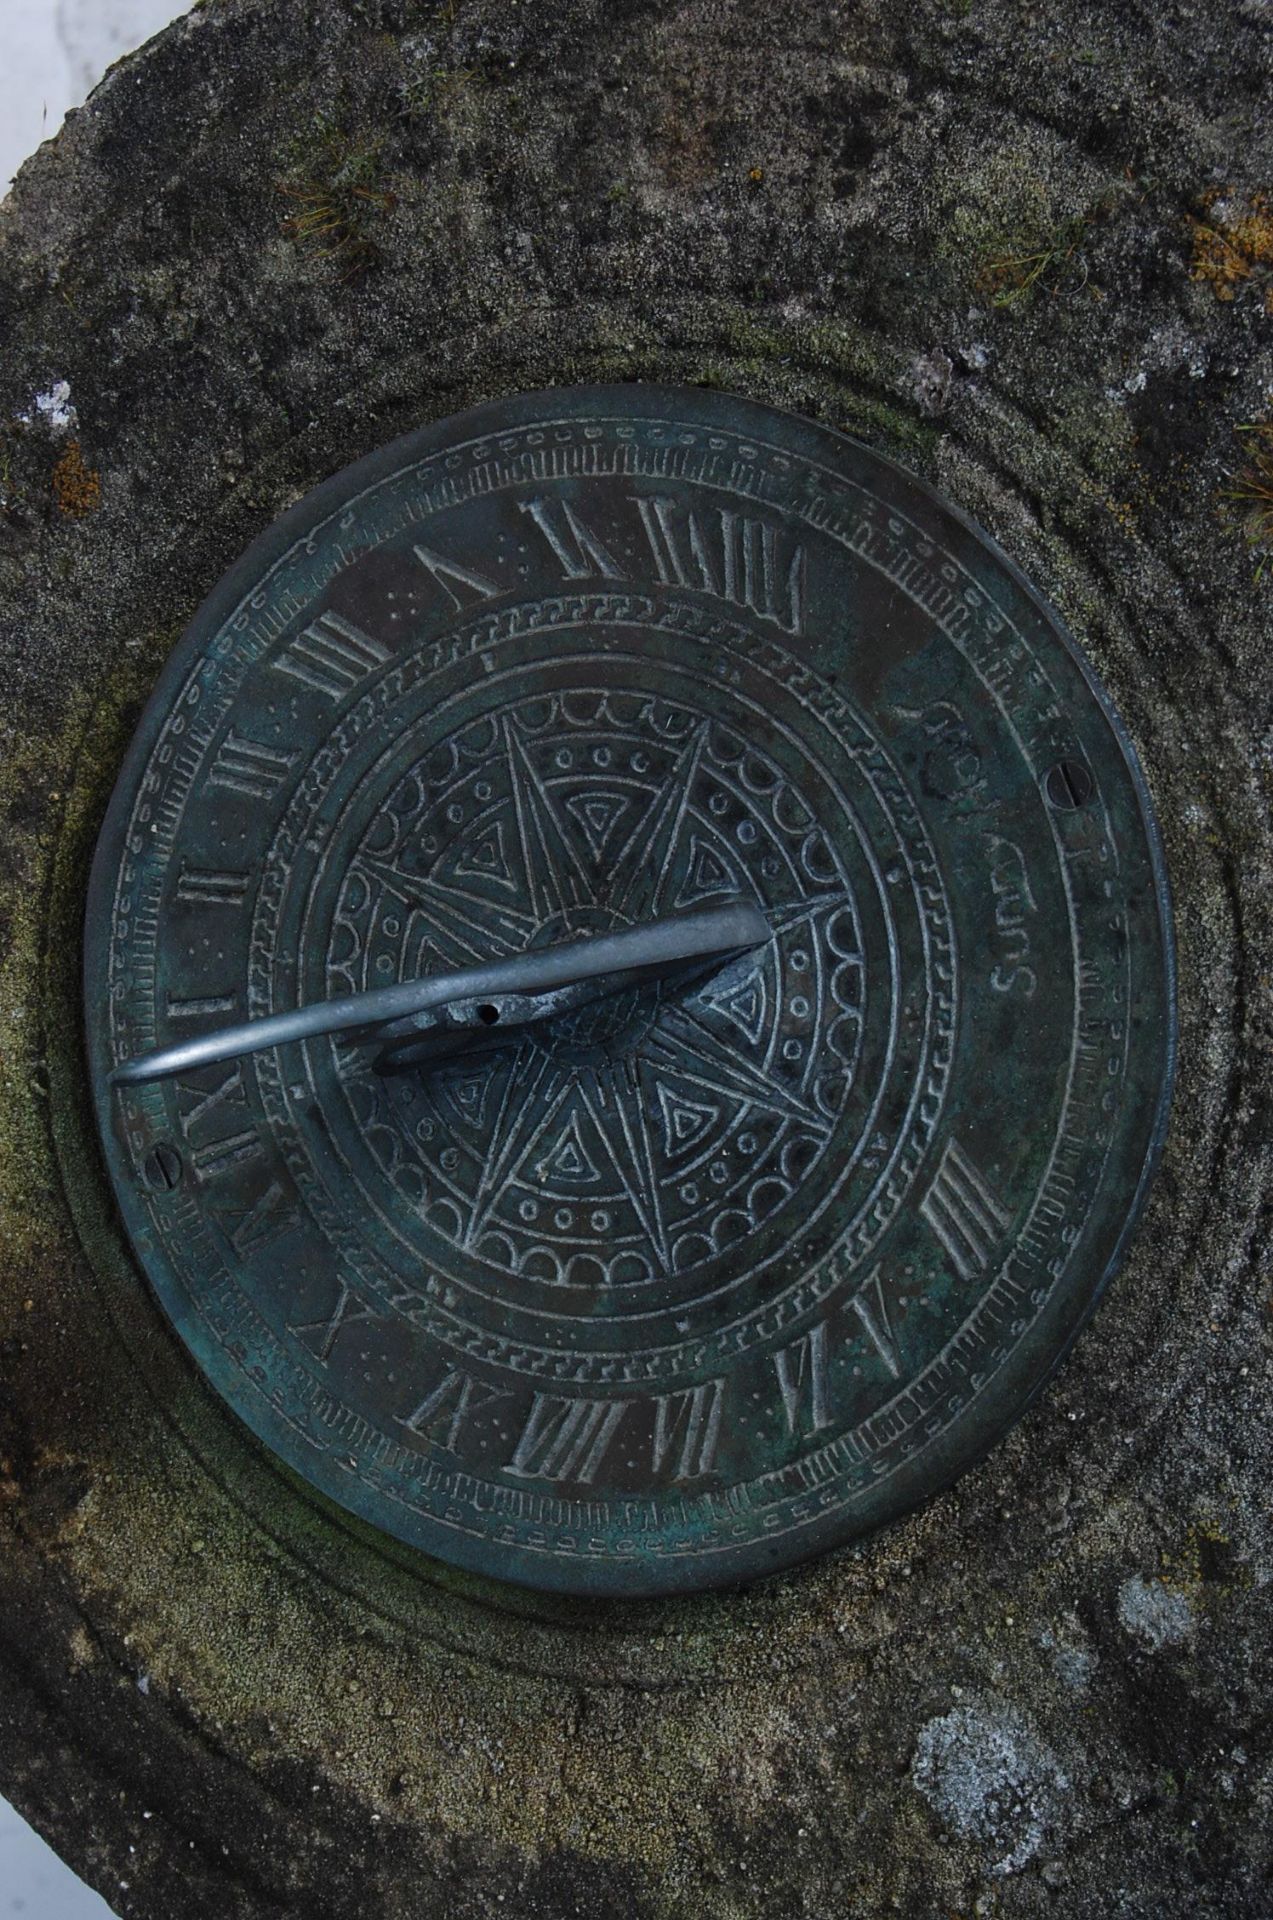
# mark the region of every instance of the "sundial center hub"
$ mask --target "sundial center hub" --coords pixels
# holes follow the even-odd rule
[[[658,981],[631,985],[601,996],[576,1009],[564,1012],[536,1029],[531,1043],[557,1056],[586,1064],[629,1055],[640,1045],[657,1016],[660,993]],[[531,948],[556,945],[570,936],[613,932],[631,924],[627,917],[603,906],[579,905],[559,910],[538,928],[530,941]]]

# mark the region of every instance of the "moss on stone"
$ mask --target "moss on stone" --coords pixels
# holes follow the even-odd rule
[[[972,292],[996,310],[1022,310],[1039,296],[1070,297],[1087,285],[1087,269],[1082,257],[1083,243],[1095,221],[1109,211],[1117,196],[1113,189],[1096,190],[1094,173],[1057,169],[1054,154],[1041,141],[1030,147],[996,149],[960,173],[958,195],[951,198],[938,250],[970,275]]]

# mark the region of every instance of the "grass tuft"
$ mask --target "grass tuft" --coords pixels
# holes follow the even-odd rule
[[[1023,307],[1039,290],[1054,296],[1060,292],[1090,220],[1090,214],[1072,217],[1014,247],[996,251],[982,263],[977,276],[977,289],[995,308]],[[1074,290],[1078,291],[1087,279],[1086,264]]]
[[[439,115],[468,88],[481,87],[485,78],[477,67],[451,67],[435,64],[418,71],[402,83],[399,92],[402,119],[417,119],[430,114]]]
[[[1241,424],[1235,431],[1243,437],[1245,460],[1230,476],[1229,484],[1220,492],[1222,512],[1226,520],[1237,528],[1256,556],[1256,581],[1261,580],[1273,559],[1273,421]]]
[[[384,179],[380,140],[355,140],[329,122],[318,120],[313,141],[297,151],[294,176],[279,183],[279,191],[296,206],[282,222],[284,232],[320,260],[333,265],[341,282],[357,280],[380,261],[381,251],[374,229],[396,202]]]

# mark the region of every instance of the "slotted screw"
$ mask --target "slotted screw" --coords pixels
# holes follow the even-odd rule
[[[173,1191],[179,1184],[182,1176],[183,1166],[181,1155],[173,1145],[166,1141],[160,1141],[145,1156],[142,1170],[145,1181],[153,1189],[160,1191]]]
[[[1084,763],[1071,759],[1063,759],[1050,768],[1044,779],[1044,792],[1049,803],[1058,810],[1072,810],[1084,805],[1091,796],[1094,788],[1094,782],[1090,771]]]

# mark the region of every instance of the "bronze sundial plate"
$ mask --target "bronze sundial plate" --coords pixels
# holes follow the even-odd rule
[[[900,1513],[981,1454],[1020,1413],[1090,1312],[1125,1245],[1162,1135],[1174,1052],[1171,945],[1163,867],[1144,785],[1117,717],[1074,643],[1004,555],[948,502],[869,449],[802,419],[718,393],[635,385],[531,394],[479,408],[398,441],[329,481],[269,530],[217,587],[174,652],[129,751],[100,839],[88,906],[86,988],[93,1095],[110,1174],[138,1260],[207,1380],[275,1452],[333,1500],[427,1552],[509,1580],[577,1592],[641,1594],[738,1581],[787,1565]],[[117,1063],[215,1026],[741,898],[760,904],[772,939],[684,990],[637,983],[490,1051],[388,1075],[348,1037],[311,1039],[141,1086],[108,1085]]]

